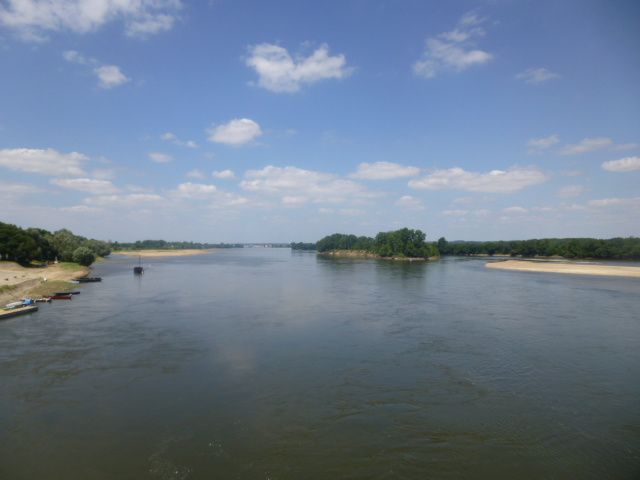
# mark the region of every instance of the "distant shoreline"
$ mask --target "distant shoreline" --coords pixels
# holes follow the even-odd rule
[[[485,268],[505,270],[537,272],[600,276],[610,276],[636,278],[640,278],[640,267],[636,267],[605,265],[591,265],[569,263],[537,261],[515,260],[505,260],[507,261],[486,262]]]
[[[158,249],[151,249],[147,250],[135,250],[113,251],[113,254],[129,256],[152,257],[170,257],[187,256],[207,254],[216,250],[212,249],[172,249],[168,250]]]
[[[423,257],[415,257],[393,256],[386,257],[363,250],[331,250],[333,251],[321,252],[317,252],[317,255],[324,256],[343,258],[366,259],[388,260],[399,261],[426,261],[439,259],[441,257],[431,257],[427,258]]]

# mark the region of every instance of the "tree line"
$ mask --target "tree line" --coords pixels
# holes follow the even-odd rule
[[[111,242],[110,245],[113,251],[122,250],[138,250],[161,249],[173,249],[177,250],[184,249],[201,249],[224,248],[242,248],[243,244],[238,244],[216,243],[218,244],[179,241],[150,240],[141,240],[143,241],[129,242]]]
[[[293,250],[301,250],[312,251],[317,249],[316,243],[295,242],[291,242],[289,247]]]
[[[97,257],[103,257],[109,255],[111,251],[109,244],[105,242],[76,235],[67,229],[63,229],[53,232],[38,228],[30,228],[24,229],[14,225],[0,222],[0,260],[14,261],[24,265],[37,261],[47,262],[56,260],[74,262],[87,266],[93,263]]]
[[[470,242],[463,241],[449,242],[443,237],[437,241],[437,247],[442,255],[507,255],[515,257],[547,257],[556,256],[570,259],[579,258],[610,259],[640,259],[640,238],[635,237],[604,239],[582,238],[559,238],[506,241]]]
[[[373,238],[369,237],[338,233],[324,237],[316,243],[317,252],[326,252],[336,250],[357,250],[375,254],[385,257],[419,257],[426,258],[440,255],[434,243],[426,242],[426,235],[421,231],[404,228],[399,230],[386,232],[380,232]]]

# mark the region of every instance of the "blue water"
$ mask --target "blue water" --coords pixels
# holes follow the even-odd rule
[[[450,258],[428,264],[322,258],[285,249],[225,250],[201,256],[147,260],[143,277],[132,275],[133,259],[117,256],[96,266],[94,274],[103,276],[103,283],[86,285],[73,301],[43,305],[37,314],[0,322],[0,479],[252,479],[405,478],[640,479],[640,280],[487,270],[482,259]]]

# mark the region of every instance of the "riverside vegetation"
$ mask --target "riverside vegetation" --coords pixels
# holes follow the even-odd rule
[[[99,257],[108,256],[111,252],[111,248],[107,242],[91,239],[76,235],[67,229],[63,229],[53,232],[38,228],[31,228],[23,229],[15,225],[0,222],[0,260],[13,261],[23,265],[28,265],[34,262],[49,262],[57,259],[63,262],[73,262],[85,266],[89,266]]]
[[[375,238],[338,233],[327,236],[315,243],[294,242],[289,245],[295,250],[316,250],[320,253],[335,251],[358,251],[385,257],[401,257],[448,256],[501,255],[515,257],[560,257],[568,259],[595,259],[636,260],[640,259],[640,238],[635,237],[604,239],[582,238],[559,238],[501,241],[457,241],[449,242],[443,236],[436,242],[426,243],[423,231],[404,228],[393,232],[381,232]]]

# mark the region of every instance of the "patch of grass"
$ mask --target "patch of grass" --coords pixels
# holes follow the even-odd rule
[[[57,292],[59,292],[78,289],[79,285],[64,281],[59,281],[55,280],[53,281],[41,282],[38,286],[34,288],[29,291],[28,295],[32,297],[40,297],[49,296]]]
[[[8,292],[16,289],[18,287],[15,285],[2,285],[4,286],[0,286],[0,294]]]
[[[73,262],[59,262],[60,267],[65,270],[83,270],[87,267],[84,267],[77,263]]]

